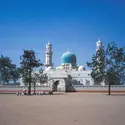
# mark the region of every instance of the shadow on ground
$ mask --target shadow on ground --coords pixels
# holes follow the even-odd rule
[[[105,94],[108,96],[125,96],[125,94],[110,94],[112,95]]]

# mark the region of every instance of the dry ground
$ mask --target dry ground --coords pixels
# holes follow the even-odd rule
[[[39,96],[27,96],[5,95],[0,94],[0,125],[125,125],[125,96],[109,96],[105,94],[93,94],[76,93],[72,94],[53,95]]]

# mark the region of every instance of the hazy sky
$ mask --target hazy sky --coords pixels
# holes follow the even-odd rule
[[[96,43],[99,38],[105,46],[109,42],[113,41],[120,47],[125,46],[125,2],[122,0],[2,0],[0,3],[0,54],[8,56],[12,59],[13,63],[19,64],[20,60],[20,56],[24,49],[34,49],[38,53],[38,57],[44,62],[44,57],[45,45],[49,40],[53,46],[53,62],[56,66],[61,64],[60,59],[61,55],[69,49],[76,54],[77,58],[78,65],[83,65],[86,61],[90,61],[92,56],[95,52],[96,47]]]

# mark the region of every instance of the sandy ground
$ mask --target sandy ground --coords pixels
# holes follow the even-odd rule
[[[5,95],[0,94],[0,125],[125,125],[125,96],[115,95],[109,96],[105,94],[89,94],[79,93],[75,93],[73,94],[63,94],[57,95],[35,96],[27,96]]]

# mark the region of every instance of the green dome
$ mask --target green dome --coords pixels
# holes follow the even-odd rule
[[[64,64],[69,64],[67,63],[72,64],[72,66],[76,66],[76,58],[75,54],[74,54],[71,52],[67,52],[63,54],[61,58],[61,63]]]

